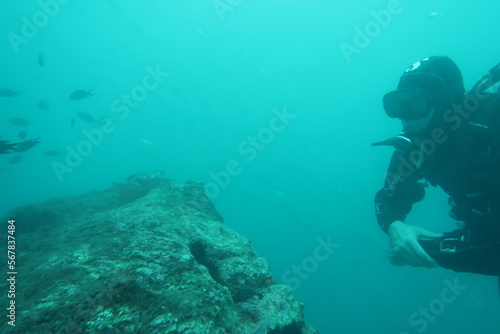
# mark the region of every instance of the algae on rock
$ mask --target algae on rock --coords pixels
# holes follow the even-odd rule
[[[288,286],[277,284],[272,277],[267,262],[256,254],[249,241],[223,225],[222,218],[204,193],[203,185],[195,182],[180,182],[166,179],[161,172],[133,174],[126,183],[118,184],[107,190],[52,200],[15,209],[5,219],[15,219],[17,228],[18,270],[17,305],[21,305],[16,321],[16,330],[25,333],[176,333],[209,334],[214,333],[249,334],[304,334],[317,333],[304,321],[302,304],[294,299]]]

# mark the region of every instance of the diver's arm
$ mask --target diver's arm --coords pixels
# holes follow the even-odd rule
[[[400,170],[402,170],[401,165],[401,161],[408,160],[403,157],[402,153],[396,151],[393,155],[387,172],[384,187],[378,191],[375,197],[375,204],[377,221],[383,231],[387,234],[389,228],[394,221],[404,221],[407,215],[411,210],[414,203],[421,201],[425,195],[425,191],[422,185],[418,183],[420,176],[418,171],[401,175]]]
[[[433,238],[440,237],[441,235],[430,232],[422,228],[408,225],[403,222],[407,215],[411,210],[414,203],[421,201],[425,195],[425,189],[417,182],[420,178],[419,171],[415,170],[414,173],[399,174],[401,160],[401,152],[395,152],[391,160],[387,174],[385,185],[375,196],[376,216],[379,224],[383,231],[388,234],[390,241],[389,258],[392,264],[397,265],[403,265],[408,264],[414,266],[432,267],[437,266],[436,262],[423,250],[418,241],[421,238]]]

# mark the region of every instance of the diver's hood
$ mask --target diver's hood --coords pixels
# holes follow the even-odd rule
[[[450,97],[454,103],[461,103],[464,97],[465,91],[462,74],[459,68],[450,58],[442,56],[435,56],[423,59],[409,66],[401,76],[397,89],[417,88],[422,90],[431,95],[446,95]]]

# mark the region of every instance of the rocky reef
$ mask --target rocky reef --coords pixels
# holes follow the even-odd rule
[[[0,332],[38,333],[105,333],[278,334],[308,334],[317,333],[304,320],[302,304],[294,299],[288,286],[278,284],[271,275],[267,262],[256,254],[249,241],[225,226],[220,215],[205,195],[202,183],[170,181],[161,172],[133,174],[125,183],[114,184],[110,189],[65,198],[61,198],[19,208],[10,212],[3,222],[14,219],[16,226],[16,252],[17,272],[15,329],[4,321],[0,328]],[[7,281],[0,283],[1,291],[8,291]],[[1,305],[9,305],[5,296]]]

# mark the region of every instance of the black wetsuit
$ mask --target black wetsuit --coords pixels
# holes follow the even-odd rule
[[[423,199],[425,193],[422,180],[427,180],[431,185],[441,187],[449,196],[450,214],[454,219],[465,222],[465,228],[444,234],[444,237],[436,240],[419,240],[426,251],[440,266],[460,272],[469,272],[489,275],[500,276],[500,99],[492,97],[487,105],[466,118],[462,118],[460,126],[457,121],[452,124],[436,123],[428,133],[421,138],[412,138],[412,146],[406,150],[394,152],[387,174],[385,185],[375,196],[376,214],[380,226],[386,233],[391,223],[397,220],[403,221],[411,209],[413,204]],[[432,130],[436,134],[441,134],[433,139]]]

